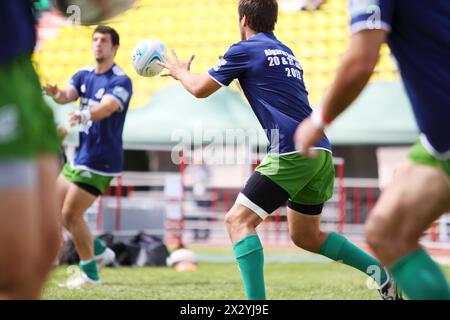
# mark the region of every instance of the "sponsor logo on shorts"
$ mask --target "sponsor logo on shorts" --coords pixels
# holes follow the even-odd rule
[[[92,174],[88,171],[84,171],[80,173],[80,177],[89,178],[89,179],[92,178]]]

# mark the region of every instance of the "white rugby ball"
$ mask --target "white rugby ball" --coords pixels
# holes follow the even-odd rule
[[[155,39],[149,39],[139,42],[133,50],[132,55],[132,63],[135,70],[138,74],[144,77],[153,77],[161,73],[163,69],[158,63],[159,62],[165,63],[165,60],[162,53],[167,51],[165,47],[159,40]]]
[[[79,19],[80,24],[87,25],[99,24],[101,22],[113,18],[131,8],[137,0],[53,0],[53,5],[64,15],[69,18],[74,20],[75,23]]]

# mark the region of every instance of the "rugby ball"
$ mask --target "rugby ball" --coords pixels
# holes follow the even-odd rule
[[[140,76],[147,77],[153,77],[161,73],[161,71],[164,69],[157,63],[160,62],[164,63],[165,61],[163,54],[166,50],[165,46],[159,40],[155,39],[149,39],[141,41],[137,44],[133,50],[132,55],[132,64],[135,70]]]

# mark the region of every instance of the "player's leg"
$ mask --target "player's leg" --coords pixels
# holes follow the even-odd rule
[[[108,249],[103,241],[98,238],[94,238],[94,255],[97,262],[97,266],[101,267],[114,261],[115,257],[114,251]],[[72,183],[68,181],[66,177],[61,173],[56,181],[56,192],[58,212],[61,213],[66,196]],[[60,246],[64,246],[64,240],[61,236]],[[62,216],[59,214],[59,218]]]
[[[235,256],[237,260],[244,284],[248,300],[264,300],[266,297],[264,279],[264,260],[263,247],[255,229],[265,218],[287,200],[289,196],[283,189],[266,177],[258,172],[255,172],[250,178],[244,188],[239,195],[233,208],[226,214],[225,221],[226,227],[231,239]]]
[[[57,204],[56,181],[59,168],[58,156],[61,142],[57,132],[53,112],[42,98],[41,88],[36,73],[30,65],[29,74],[29,78],[35,78],[33,87],[34,91],[35,119],[39,123],[38,154],[37,158],[38,178],[37,190],[39,201],[38,209],[39,211],[37,227],[39,232],[39,242],[40,247],[37,252],[38,256],[35,263],[35,273],[45,282],[48,274],[54,263],[58,253],[59,249],[61,226],[61,219]]]
[[[0,156],[3,160],[3,169],[0,176],[2,186],[0,227],[1,265],[0,277],[2,282],[0,291],[8,297],[21,298],[37,298],[46,274],[41,268],[42,255],[46,249],[42,243],[43,237],[40,226],[40,200],[38,188],[41,166],[36,156],[44,150],[51,152],[56,150],[56,130],[53,123],[53,115],[50,109],[44,105],[38,79],[32,65],[30,56],[24,55],[17,58],[9,64],[0,65],[0,82],[5,85],[0,85],[0,118],[2,123],[0,137]],[[54,221],[44,221],[51,225]],[[51,121],[49,125],[45,120]]]
[[[63,204],[69,189],[72,184],[70,181],[83,181],[86,183],[93,183],[87,179],[80,179],[78,170],[73,170],[70,164],[66,164],[63,169],[63,171],[58,178],[57,183],[57,189],[58,207],[59,212],[62,212]],[[107,248],[104,242],[100,238],[95,238],[93,246],[94,248],[94,255],[97,262],[97,266],[100,268],[114,261],[115,257],[115,253],[111,249]],[[100,177],[99,180],[94,182],[97,186],[97,188],[87,186],[92,194],[96,197],[106,189],[109,184],[110,178]],[[102,191],[96,189],[98,188],[104,190]]]
[[[263,272],[264,259],[262,245],[255,231],[256,226],[270,214],[282,205],[286,203],[289,198],[303,188],[319,169],[322,165],[320,160],[305,158],[296,153],[286,155],[268,154],[250,178],[236,201],[237,205],[226,215],[226,225],[234,245],[234,249],[245,285],[248,299],[265,299],[264,277]]]
[[[58,218],[61,222],[61,229],[63,224],[62,217],[62,212],[64,201],[71,184],[64,176],[61,172],[58,176],[58,177],[56,181],[56,196],[57,208],[59,216]],[[59,251],[60,253],[63,247],[66,243],[65,238],[63,233],[61,231],[61,237],[59,243]]]
[[[42,154],[37,158],[38,174],[39,221],[37,225],[41,240],[39,254],[35,263],[35,270],[36,274],[41,276],[43,282],[45,281],[48,273],[52,267],[59,251],[61,239],[61,216],[57,206],[56,191],[55,183],[59,167],[57,157],[53,154]]]
[[[115,256],[114,252],[106,247],[105,243],[99,238],[94,238],[94,254],[97,261],[99,267],[100,267],[112,262],[114,260]],[[63,174],[60,174],[57,179],[56,188],[57,200],[58,212],[62,212],[64,201],[71,184]]]
[[[73,168],[70,164],[66,164],[63,169],[62,176],[71,183],[65,198],[62,210],[63,222],[68,231],[72,234],[73,240],[81,261],[80,268],[89,279],[95,282],[99,280],[97,260],[102,264],[110,262],[114,258],[114,254],[111,250],[107,250],[103,243],[97,239],[94,241],[90,230],[84,219],[84,212],[91,206],[98,196],[102,194],[110,184],[112,177],[102,176],[92,172]]]
[[[399,285],[410,299],[450,299],[450,291],[445,276],[440,268],[420,246],[418,242],[424,231],[443,213],[450,208],[450,189],[449,176],[441,169],[430,165],[416,164],[409,161],[398,169],[392,182],[383,192],[372,213],[366,225],[366,232],[368,243],[382,263],[390,267],[390,271]]]
[[[57,178],[56,183],[56,188],[57,208],[59,212],[61,212],[63,207],[63,206],[66,196],[71,184],[64,176],[65,175],[60,174]]]
[[[305,250],[315,253],[321,253],[321,247],[329,236],[329,233],[323,232],[320,229],[320,214],[305,214],[289,208],[287,212],[288,216],[289,231],[291,239],[296,246]],[[307,210],[301,210],[304,212]]]
[[[263,248],[255,229],[260,223],[263,220],[251,210],[237,202],[226,215],[225,219],[225,223],[228,233],[233,244],[233,250],[240,270],[246,293],[247,299],[252,300],[265,300],[264,267],[264,259]]]
[[[305,250],[322,255],[332,260],[337,261],[355,268],[374,278],[381,287],[390,279],[384,269],[378,261],[350,241],[342,235],[335,232],[328,233],[320,230],[320,218],[321,206],[315,206],[295,205],[296,209],[288,208],[288,218],[290,234],[291,238],[295,245]],[[290,203],[291,208],[294,205]],[[301,212],[307,212],[306,214]]]
[[[38,237],[35,241],[39,247],[36,251],[36,258],[34,264],[34,275],[41,280],[42,284],[46,281],[47,276],[53,265],[59,249],[61,225],[61,219],[57,205],[56,182],[59,166],[58,156],[61,142],[56,127],[53,112],[50,107],[46,104],[42,97],[42,90],[36,72],[30,62],[24,70],[30,83],[30,90],[33,98],[28,102],[33,108],[34,113],[33,120],[36,124],[37,156],[36,161],[38,172],[37,178],[38,210],[37,221],[35,226],[38,231]],[[41,288],[37,286],[38,295]]]
[[[295,194],[288,203],[288,218],[292,240],[299,247],[309,251],[323,255],[335,261],[338,261],[355,268],[369,275],[377,282],[380,287],[379,291],[383,299],[400,299],[395,286],[391,283],[389,275],[378,261],[355,245],[344,236],[335,232],[325,233],[320,230],[320,217],[323,208],[323,204],[333,196],[335,173],[331,152],[320,151],[315,163],[310,164],[310,169],[304,168],[306,170],[315,172],[306,185]]]
[[[82,189],[78,186],[72,183],[67,193],[63,206],[62,213],[63,223],[66,229],[71,233],[74,244],[80,259],[80,268],[90,280],[98,281],[99,277],[96,262],[94,258],[94,252],[93,237],[89,228],[89,227],[84,219],[84,215],[87,209],[93,204],[97,197],[89,192]]]
[[[0,160],[0,299],[38,299],[35,288],[40,286],[41,282],[34,276],[33,266],[36,250],[37,229],[35,228],[36,218],[37,195],[35,191],[36,185],[36,166],[33,160]]]

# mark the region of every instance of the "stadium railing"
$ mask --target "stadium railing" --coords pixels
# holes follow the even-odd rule
[[[208,197],[202,201],[195,199],[192,190],[192,185],[186,185],[182,182],[185,168],[181,163],[179,173],[169,172],[150,173],[146,172],[127,172],[113,180],[112,188],[108,189],[104,196],[99,198],[90,211],[91,226],[95,229],[97,233],[109,232],[121,235],[131,235],[139,231],[163,234],[167,242],[179,245],[186,241],[191,242],[199,241],[216,243],[228,240],[223,225],[223,219],[225,214],[232,206],[240,191],[240,187],[233,186],[229,187],[213,185],[208,185]],[[337,177],[333,197],[325,206],[322,216],[322,226],[325,231],[336,231],[360,239],[364,240],[364,225],[381,192],[377,179],[344,178],[344,168],[345,162],[341,159],[335,159]],[[276,244],[289,241],[289,234],[286,207],[280,207],[259,227],[263,240]],[[164,216],[164,224],[157,227],[143,223],[133,230],[124,224],[124,215],[129,214],[132,208],[148,208],[153,206],[160,209],[152,211],[148,210],[147,215],[158,214]],[[447,242],[449,238],[450,215],[443,216],[430,227],[424,235],[426,240],[434,242]],[[181,184],[181,194],[175,197],[168,195],[165,189],[168,177],[175,177]],[[105,225],[104,216],[109,207],[109,225]],[[150,190],[144,191],[138,191],[144,187]]]

